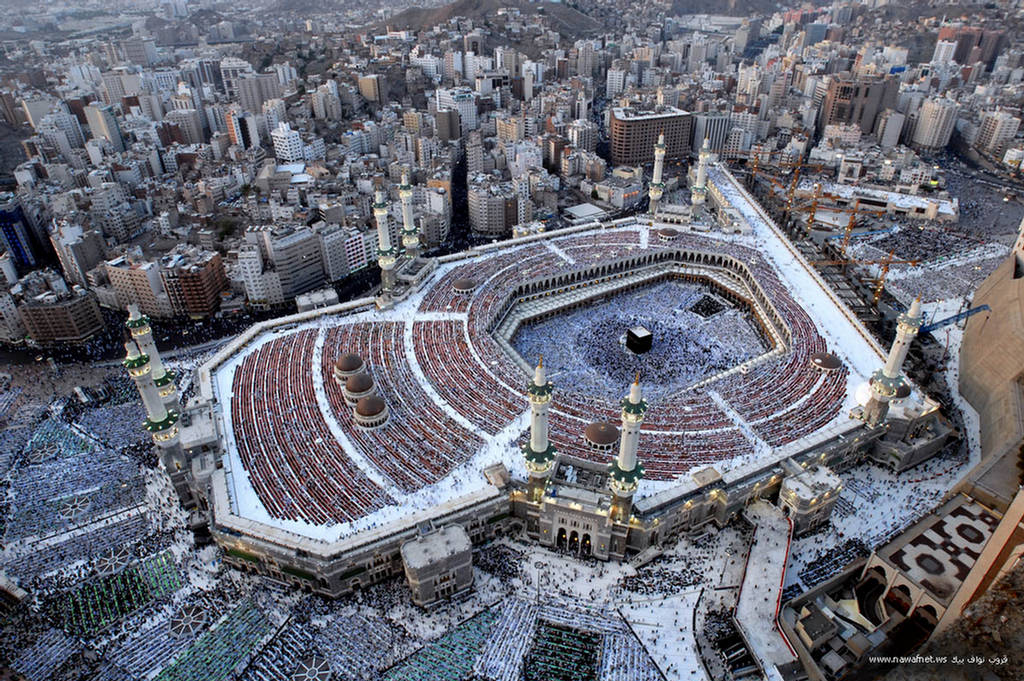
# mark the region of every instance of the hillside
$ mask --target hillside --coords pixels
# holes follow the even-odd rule
[[[785,6],[773,0],[674,0],[672,7],[674,13],[679,15],[690,14],[709,14],[737,16],[770,15]],[[815,1],[815,5],[821,3]]]
[[[543,14],[549,18],[554,29],[567,36],[585,37],[599,32],[602,26],[599,22],[572,8],[556,3],[539,4],[517,0],[457,0],[454,2],[437,8],[411,8],[394,15],[385,23],[393,29],[423,30],[446,22],[455,17],[465,17],[479,23],[484,23],[501,8],[517,7],[525,16]]]

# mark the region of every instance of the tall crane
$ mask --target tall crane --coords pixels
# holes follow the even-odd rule
[[[756,162],[757,158],[755,155],[751,168],[752,178],[756,178],[759,173],[774,185],[780,188],[786,197],[783,218],[784,223],[791,214],[794,208],[796,190],[799,184],[800,177],[804,167],[819,171],[824,167],[819,164],[808,164],[800,160],[775,164],[779,168],[792,168],[792,175],[786,187],[770,174],[760,169]],[[827,198],[839,198],[832,195],[827,195]]]
[[[919,333],[927,333],[960,321],[968,318],[983,311],[991,312],[991,308],[987,304],[983,304],[960,312],[944,319],[929,323],[920,328]]]
[[[852,233],[854,228],[855,214],[851,218],[845,230],[845,235],[838,234],[827,236],[826,240],[842,238],[843,240],[841,244],[840,251],[841,257],[845,258],[847,254],[847,249],[850,241],[854,236],[859,237],[865,237],[891,233],[896,230],[895,226],[887,228],[862,232],[855,235]],[[867,212],[875,212],[873,211],[864,211]]]
[[[817,266],[840,265],[846,266],[851,264],[862,265],[881,265],[880,273],[873,286],[873,303],[876,307],[884,290],[884,284],[891,266],[895,264],[906,264],[912,266],[918,266],[921,261],[916,259],[904,260],[894,258],[894,251],[891,250],[887,258],[880,260],[860,260],[852,259],[813,261],[810,263]]]

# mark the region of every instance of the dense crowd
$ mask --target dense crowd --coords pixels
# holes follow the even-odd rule
[[[764,352],[766,345],[745,314],[737,307],[706,318],[694,310],[710,295],[706,287],[693,283],[663,281],[644,288],[634,290],[550,319],[520,327],[512,343],[522,357],[545,356],[551,371],[563,385],[614,401],[621,397],[637,372],[647,378],[645,390],[650,399],[657,399],[683,389],[702,379],[738,365]],[[628,330],[638,326],[646,328],[652,335],[652,349],[639,355],[629,351],[623,342]]]
[[[624,590],[641,595],[667,594],[676,593],[690,587],[701,584],[705,580],[705,576],[689,566],[675,566],[671,569],[660,567],[646,567],[639,569],[632,575],[628,575],[622,578],[619,584]]]

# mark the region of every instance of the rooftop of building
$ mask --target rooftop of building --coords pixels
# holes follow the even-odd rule
[[[632,107],[616,107],[612,109],[612,113],[613,117],[619,120],[654,120],[662,118],[670,118],[685,115],[687,112],[681,109],[670,106],[664,106],[653,109],[643,109]]]
[[[439,529],[430,529],[422,533],[414,539],[402,545],[401,552],[405,564],[412,569],[424,569],[452,558],[462,553],[471,551],[472,546],[466,531],[461,525],[445,525]]]
[[[809,499],[818,498],[827,493],[837,493],[841,487],[841,479],[827,467],[820,465],[812,465],[797,474],[785,479],[783,484],[802,498]]]
[[[943,604],[949,603],[979,557],[985,544],[992,535],[999,522],[999,515],[969,497],[959,495],[951,499],[905,530],[879,551],[878,555],[887,563],[895,567],[916,583],[924,588]]]

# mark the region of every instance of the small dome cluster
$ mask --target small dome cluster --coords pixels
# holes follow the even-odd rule
[[[345,402],[353,411],[353,419],[358,427],[366,429],[375,429],[385,426],[389,419],[389,410],[386,403],[377,393],[376,385],[361,357],[353,354],[345,354],[336,361],[334,367],[334,376],[337,383],[341,386]]]

